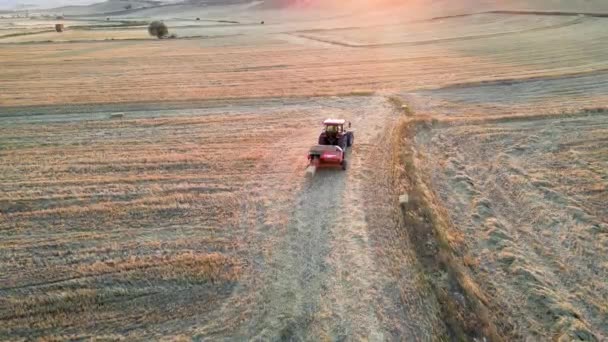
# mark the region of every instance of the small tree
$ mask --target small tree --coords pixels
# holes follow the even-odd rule
[[[151,36],[155,36],[160,39],[168,35],[169,33],[167,26],[161,21],[154,21],[149,24],[148,31]]]

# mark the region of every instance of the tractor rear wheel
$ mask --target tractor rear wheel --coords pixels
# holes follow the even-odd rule
[[[351,133],[348,134],[347,142],[347,146],[350,147],[353,145],[354,141],[354,136],[351,131]]]
[[[344,152],[348,146],[348,136],[342,136],[338,141],[338,145]]]
[[[321,145],[329,145],[329,143],[327,137],[323,135],[320,135],[319,137],[318,144]]]
[[[347,161],[345,160],[343,160],[341,164],[342,168],[342,170],[347,170]]]

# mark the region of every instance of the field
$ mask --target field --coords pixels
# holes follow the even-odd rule
[[[608,116],[604,113],[578,113],[558,118],[534,118],[461,125],[420,133],[417,139],[427,159],[423,169],[431,174],[432,182],[453,223],[454,235],[462,237],[461,252],[483,289],[491,295],[499,312],[514,313],[515,317],[527,316],[527,321],[519,322],[503,317],[505,325],[511,325],[519,338],[531,335],[541,339],[545,330],[557,335],[565,329],[585,340],[590,340],[593,332],[605,332],[608,327],[606,302],[608,267],[606,255],[608,225],[606,207],[607,154],[608,144],[606,140]]]
[[[361,208],[364,197],[362,180],[370,154],[365,147],[376,129],[367,112],[388,112],[383,98],[354,97],[331,100],[294,100],[217,103],[208,109],[129,111],[124,118],[110,119],[115,112],[52,115],[6,118],[2,128],[3,146],[3,245],[2,280],[4,333],[13,336],[48,336],[49,332],[61,331],[61,336],[154,337],[181,335],[271,337],[287,328],[295,336],[333,334],[366,334],[359,322],[376,319],[368,310],[386,295],[373,293],[371,280],[390,277],[374,267],[366,230],[383,221],[367,223]],[[352,164],[359,166],[347,178],[322,172],[314,185],[302,184],[308,140],[315,140],[318,122],[331,115],[341,115],[362,128],[357,136],[360,146]],[[309,314],[345,315],[338,321],[311,331],[285,319],[310,319]],[[376,311],[395,310],[391,317],[405,315],[392,301]],[[427,327],[421,324],[417,334],[428,334],[434,324],[431,316]],[[358,303],[337,302],[360,292]],[[393,284],[379,290],[400,292],[401,284]],[[379,331],[392,322],[373,322]],[[415,291],[408,300],[426,301]],[[286,296],[292,299],[293,308],[282,302]],[[411,333],[398,326],[394,333]],[[116,321],[117,311],[128,312]],[[321,291],[326,282],[336,283]],[[335,301],[339,306],[323,307]],[[334,202],[336,195],[344,201]]]
[[[188,5],[114,13],[109,20],[76,7],[79,16],[65,18],[66,33],[42,32],[55,20],[0,19],[0,339],[128,339],[393,340],[458,340],[463,329],[467,339],[482,338],[486,332],[455,316],[450,303],[471,300],[453,285],[449,265],[460,263],[491,315],[481,318],[504,340],[608,339],[608,214],[606,210],[608,178],[608,51],[605,10],[599,2],[485,4],[474,12],[465,4],[364,9],[273,9],[251,5],[216,6],[208,11]],[[416,243],[419,239],[398,206],[397,175],[412,166],[394,164],[400,148],[414,150],[416,168],[434,203],[426,210],[444,218],[454,261],[441,260],[440,270],[434,273]],[[349,170],[320,172],[313,180],[304,178],[307,150],[316,140],[323,118],[344,117],[356,129]],[[150,39],[142,22],[161,16],[181,39]],[[395,137],[394,127],[403,120],[416,124],[411,136]],[[573,11],[565,15],[517,12],[513,10]],[[429,252],[442,245],[427,235]],[[408,146],[395,145],[400,137]]]

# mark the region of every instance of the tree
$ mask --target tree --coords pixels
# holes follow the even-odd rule
[[[169,33],[167,26],[161,21],[154,21],[149,24],[148,31],[151,36],[155,36],[160,39],[167,36]]]

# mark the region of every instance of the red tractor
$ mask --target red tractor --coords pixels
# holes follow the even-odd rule
[[[318,144],[321,145],[329,145],[340,146],[344,151],[353,144],[354,140],[354,136],[353,132],[348,131],[344,129],[346,121],[342,119],[328,119],[323,122],[324,128],[322,132],[319,137]],[[351,125],[349,121],[348,125],[349,129]]]
[[[328,119],[324,121],[324,129],[320,135],[317,146],[313,146],[309,151],[308,158],[310,163],[306,173],[314,176],[317,168],[322,167],[339,167],[346,171],[347,166],[346,153],[346,149],[352,146],[354,139],[354,135],[352,131],[344,130],[345,120]],[[349,121],[348,125],[349,129],[351,125]]]

